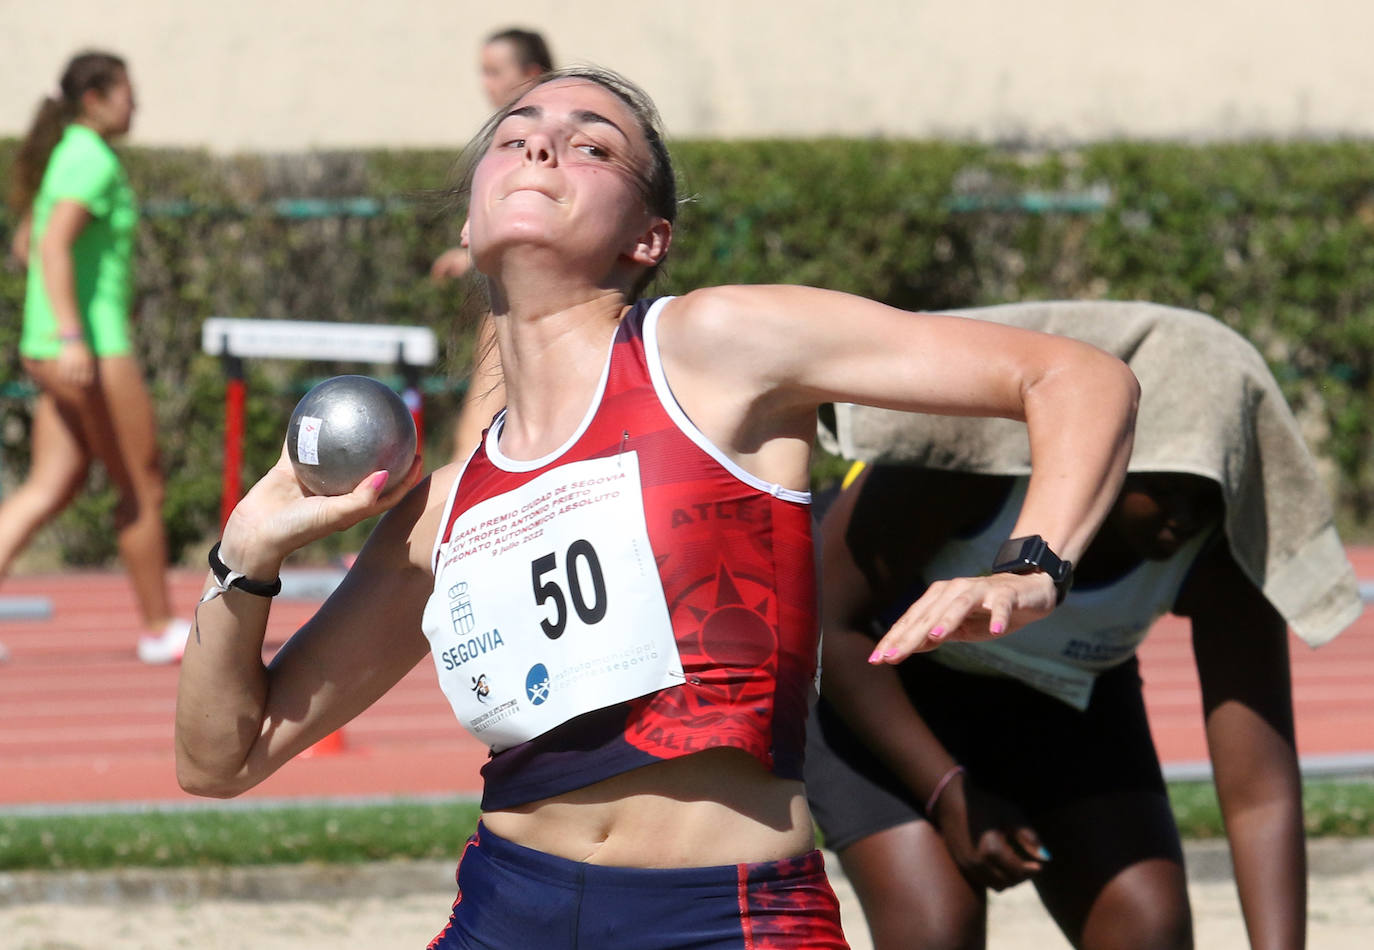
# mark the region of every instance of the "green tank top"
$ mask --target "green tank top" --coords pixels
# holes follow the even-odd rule
[[[56,320],[43,279],[39,248],[55,203],[70,199],[84,206],[92,217],[73,244],[76,296],[88,343],[97,356],[124,355],[132,350],[128,326],[132,289],[133,244],[138,217],[136,200],[119,160],[107,143],[91,128],[75,123],[69,125],[49,160],[33,206],[23,330],[20,343],[21,355],[36,359],[55,359],[61,348]]]

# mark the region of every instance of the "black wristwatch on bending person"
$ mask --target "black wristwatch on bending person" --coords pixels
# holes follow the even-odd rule
[[[1056,590],[1056,605],[1062,604],[1072,584],[1073,578],[1072,564],[1056,555],[1040,535],[1031,535],[1007,540],[1000,547],[994,559],[991,573],[1003,573],[1024,574],[1042,571],[1050,576]]]

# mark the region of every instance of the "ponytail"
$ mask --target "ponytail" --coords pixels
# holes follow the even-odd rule
[[[76,104],[64,98],[60,99],[47,97],[39,106],[29,130],[19,149],[13,169],[9,193],[9,204],[16,217],[20,218],[29,213],[43,177],[49,157],[61,138],[66,126],[77,116]]]
[[[30,212],[51,155],[68,124],[80,117],[84,93],[93,90],[104,93],[126,74],[126,66],[121,58],[112,54],[92,51],[79,54],[68,63],[61,78],[57,96],[49,96],[40,104],[29,130],[20,146],[13,169],[8,198],[11,209],[20,219]]]

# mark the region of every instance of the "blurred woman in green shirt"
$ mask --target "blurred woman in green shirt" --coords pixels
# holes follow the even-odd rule
[[[144,662],[173,662],[180,657],[189,623],[172,617],[166,583],[166,543],[162,520],[163,478],[158,457],[152,404],[130,338],[133,242],[139,211],[123,168],[108,142],[128,132],[136,103],[126,66],[117,55],[86,51],[69,61],[56,92],[42,103],[16,161],[10,195],[12,208],[21,219],[11,250],[29,265],[20,350],[25,368],[40,390],[33,417],[32,463],[26,481],[0,505],[0,577],[40,526],[60,512],[83,485],[92,459],[102,462],[120,496],[115,516],[119,553],[130,575],[145,629],[137,650]]]

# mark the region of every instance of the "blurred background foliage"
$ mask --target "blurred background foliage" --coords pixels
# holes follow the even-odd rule
[[[677,142],[682,207],[672,254],[653,293],[673,293],[715,283],[801,283],[854,292],[908,309],[937,309],[1031,299],[1145,299],[1209,312],[1249,337],[1270,361],[1325,468],[1348,540],[1374,538],[1374,462],[1368,420],[1374,417],[1374,142],[1206,144],[1110,143],[1056,151],[1005,150],[973,145],[875,140]],[[217,360],[200,353],[200,326],[209,315],[431,326],[441,341],[442,361],[426,380],[426,457],[431,468],[448,459],[453,418],[466,382],[477,293],[426,279],[433,257],[456,242],[461,222],[442,192],[455,163],[451,152],[394,151],[222,157],[194,151],[130,148],[121,151],[145,210],[138,247],[137,345],[156,400],[168,484],[166,516],[174,556],[197,562],[217,527],[222,460],[223,374]],[[276,459],[291,408],[312,382],[341,371],[394,377],[394,368],[250,361],[244,479],[249,484]],[[28,467],[29,405],[17,352],[24,275],[12,264],[0,274],[0,488],[10,488]],[[92,488],[47,534],[64,564],[102,564],[114,556],[110,492],[95,471]],[[356,548],[367,525],[319,547],[315,558]],[[820,483],[833,479],[840,465],[822,458],[815,472]],[[15,143],[0,141],[0,174],[7,176]],[[13,220],[0,217],[0,237],[7,245]]]

